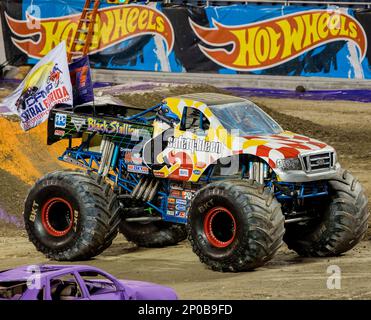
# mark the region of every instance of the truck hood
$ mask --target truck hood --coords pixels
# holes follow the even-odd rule
[[[151,283],[138,281],[124,280],[119,281],[125,286],[125,292],[129,299],[138,300],[177,300],[178,298],[176,292],[172,289],[168,287]]]
[[[287,131],[285,131],[279,134],[247,136],[243,137],[241,148],[237,153],[247,153],[255,155],[266,161],[272,168],[276,167],[277,160],[289,158],[295,158],[301,155],[308,154],[320,151],[327,152],[333,152],[334,150],[332,147],[323,142]]]

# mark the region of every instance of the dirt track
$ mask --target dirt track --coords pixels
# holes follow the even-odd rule
[[[205,268],[191,251],[187,241],[175,247],[160,249],[139,249],[124,241],[120,235],[111,248],[88,264],[101,267],[119,277],[156,282],[174,287],[182,299],[249,299],[253,298],[262,299],[277,298],[281,299],[346,298],[371,299],[371,231],[366,240],[342,257],[330,259],[302,259],[284,246],[270,263],[254,272],[235,274],[225,274],[213,272]],[[253,100],[267,107],[269,112],[287,129],[312,136],[330,143],[339,151],[341,164],[350,170],[358,177],[365,187],[367,194],[371,199],[371,173],[369,169],[371,162],[371,104],[359,104],[347,102],[327,102],[292,100],[282,100],[257,98]],[[1,157],[5,159],[4,149],[11,155],[14,148],[18,151],[17,156],[27,158],[33,171],[26,179],[15,162],[20,159],[7,159],[7,167],[0,166],[0,178],[3,182],[0,188],[0,206],[10,214],[20,217],[23,199],[30,182],[37,175],[60,165],[55,161],[55,157],[62,147],[46,149],[42,143],[43,129],[31,133],[28,138],[31,145],[40,147],[43,156],[38,159],[36,155],[27,153],[21,146],[5,145],[6,133],[1,131],[4,121],[0,125]],[[23,233],[12,224],[0,223],[0,269],[7,268],[23,264],[46,262],[43,256],[37,253],[32,245],[28,243]],[[326,289],[327,267],[333,264],[339,265],[342,270],[342,290],[330,290]],[[12,130],[19,134],[15,126],[10,126]]]
[[[173,287],[178,293],[181,299],[335,299],[339,298],[348,299],[371,299],[371,274],[370,270],[371,260],[371,242],[364,242],[356,248],[342,257],[329,259],[325,258],[317,259],[311,258],[303,259],[285,248],[281,249],[274,259],[262,268],[252,272],[235,274],[214,272],[205,268],[198,260],[186,242],[174,247],[159,249],[137,249],[125,241],[119,236],[111,248],[95,259],[84,264],[100,267],[120,278],[150,281]],[[18,265],[48,262],[42,255],[36,253],[32,245],[24,237],[12,237],[10,238],[1,238],[0,249],[1,254],[0,269],[18,266]],[[342,269],[341,290],[329,290],[326,286],[327,277],[330,275],[326,273],[328,266],[336,264]]]

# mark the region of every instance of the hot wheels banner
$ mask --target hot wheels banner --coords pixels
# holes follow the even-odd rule
[[[25,79],[12,95],[4,99],[4,104],[11,110],[21,118],[21,127],[26,131],[38,125],[47,120],[50,110],[57,104],[73,105],[72,89],[68,67],[65,42],[61,42],[58,46],[54,48],[51,52],[38,62],[30,72]]]
[[[103,6],[100,11],[92,44],[90,60],[93,67],[113,69],[172,72],[200,72],[236,74],[243,73],[265,75],[308,76],[371,79],[371,50],[368,45],[371,35],[370,11],[330,6],[292,6],[241,4],[222,6],[168,5],[160,3],[152,3],[145,5]],[[28,62],[33,63],[61,41],[66,40],[69,48],[77,27],[77,21],[85,0],[76,0],[71,2],[38,0],[32,1],[32,6],[40,9],[31,9],[31,0],[17,1],[22,5],[21,16],[15,10],[13,1],[5,7],[4,17],[7,27],[5,31],[6,45],[8,56],[21,52],[29,57]]]

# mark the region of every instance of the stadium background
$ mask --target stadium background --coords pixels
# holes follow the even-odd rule
[[[302,76],[363,79],[371,79],[371,48],[366,45],[371,42],[371,14],[370,3],[355,1],[294,1],[258,2],[191,2],[172,1],[168,2],[153,2],[140,5],[149,7],[158,15],[169,22],[170,26],[164,25],[164,32],[140,33],[112,44],[102,45],[98,52],[90,56],[92,66],[96,68],[120,70],[183,73],[249,74],[264,76]],[[230,52],[234,50],[233,43],[223,45],[208,43],[197,34],[192,26],[192,22],[197,26],[213,30],[218,23],[228,27],[240,26],[243,30],[253,23],[260,25],[270,20],[283,19],[289,21],[289,15],[308,14],[314,10],[334,10],[348,19],[354,18],[357,24],[357,32],[364,30],[366,40],[364,49],[365,55],[363,59],[359,43],[346,40],[339,36],[332,40],[326,39],[304,50],[298,55],[279,60],[274,64],[263,61],[253,68],[248,66],[237,67],[225,61],[226,57],[216,60],[204,53],[201,48],[212,49],[223,47]],[[30,57],[33,45],[42,39],[46,43],[44,51],[62,39],[68,40],[73,37],[65,30],[69,24],[65,22],[81,12],[85,0],[64,1],[60,0],[51,1],[43,0],[18,0],[14,1],[2,0],[1,5],[1,16],[6,59],[11,59],[17,64],[33,64],[37,60]],[[109,42],[118,23],[119,19],[107,20],[105,25],[96,31],[99,38]],[[60,20],[53,25],[54,30],[40,36],[45,19]],[[27,20],[27,12],[33,16],[40,17],[39,24]],[[251,42],[246,37],[246,43],[234,43],[238,48],[243,45],[249,46]],[[339,24],[340,33],[347,32],[347,25]],[[220,37],[222,33],[216,33],[210,37],[215,40]],[[27,39],[33,40],[26,45],[19,45]],[[304,28],[304,36],[309,32],[307,24]],[[121,23],[126,23],[128,19],[122,18]],[[298,26],[293,25],[291,32]],[[169,47],[173,40],[173,48]],[[104,4],[103,8],[111,5]],[[67,24],[61,27],[62,22]],[[257,41],[251,45],[256,46]],[[12,18],[13,23],[7,17]]]

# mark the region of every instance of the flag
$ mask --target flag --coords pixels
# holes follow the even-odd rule
[[[74,105],[79,105],[93,101],[94,101],[94,94],[92,81],[91,76],[90,65],[88,56],[85,56],[74,62],[70,64],[69,68],[70,72],[71,80],[73,88],[73,95]]]
[[[51,109],[58,104],[73,105],[73,95],[67,59],[66,42],[62,42],[51,51],[35,65],[18,88],[8,97],[4,99],[3,104],[9,109],[20,116],[21,120],[21,127],[26,131],[35,127],[47,120]]]

